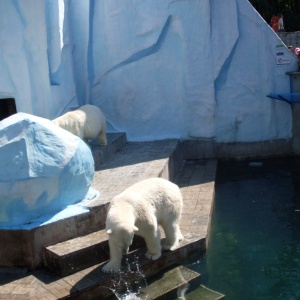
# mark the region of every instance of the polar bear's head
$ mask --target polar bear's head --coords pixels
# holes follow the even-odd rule
[[[106,232],[108,234],[109,238],[110,247],[114,247],[119,249],[118,250],[123,254],[127,254],[129,250],[129,248],[132,243],[135,232],[139,230],[138,229],[137,227],[133,225],[134,226],[123,226],[118,228],[112,229],[107,229]]]

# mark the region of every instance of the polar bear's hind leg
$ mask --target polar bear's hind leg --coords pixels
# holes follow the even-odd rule
[[[102,114],[103,121],[101,125],[101,130],[98,135],[98,137],[97,135],[99,145],[101,145],[106,146],[107,144],[106,127],[106,121],[104,116]]]
[[[173,250],[178,246],[179,242],[183,240],[183,234],[182,236],[179,226],[180,225],[176,222],[175,222],[168,224],[164,224],[163,227],[166,237],[166,239],[164,243],[163,244],[163,249],[168,250]]]
[[[104,272],[117,272],[121,268],[122,254],[122,248],[118,246],[118,241],[116,238],[112,237],[109,240],[109,241],[110,261],[105,265],[104,266],[102,269]],[[112,233],[108,233],[109,235]]]
[[[98,138],[98,141],[99,145],[105,146],[107,145],[106,130],[102,129],[99,134],[97,138]]]

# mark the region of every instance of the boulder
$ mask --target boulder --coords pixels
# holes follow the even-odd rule
[[[53,215],[68,206],[84,199],[89,190],[94,174],[94,161],[90,148],[79,138],[53,124],[50,120],[23,113],[18,113],[0,121],[0,227],[12,227],[32,223],[36,219],[48,215]]]

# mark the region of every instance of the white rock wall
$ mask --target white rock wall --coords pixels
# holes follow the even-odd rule
[[[0,56],[0,98],[15,97],[17,104],[17,110],[35,114],[43,117],[54,118],[70,108],[88,103],[99,105],[106,115],[110,131],[126,131],[129,140],[138,141],[176,137],[181,138],[208,138],[222,142],[255,141],[290,138],[292,125],[291,110],[288,104],[266,98],[269,92],[289,92],[289,79],[284,72],[298,69],[296,59],[285,48],[283,54],[291,61],[287,65],[276,65],[276,46],[283,43],[246,0],[208,1],[185,0],[179,1],[170,0],[166,1],[155,0],[137,1],[105,0],[101,1],[53,0],[0,1],[0,37],[1,41]]]
[[[68,25],[68,8],[63,0],[28,0],[24,1],[20,0],[12,1],[8,0],[6,1],[0,1],[0,38],[1,42],[0,53],[0,102],[2,98],[14,98],[16,102],[17,112],[24,112],[48,118],[53,118],[60,114],[68,105],[73,104],[77,105],[77,97],[75,88],[73,72],[72,46],[70,43]]]

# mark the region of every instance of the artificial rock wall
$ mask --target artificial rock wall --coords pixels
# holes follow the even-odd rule
[[[289,92],[289,79],[284,73],[298,69],[296,59],[284,46],[281,52],[285,63],[278,64],[278,46],[283,43],[247,0],[212,1],[208,0],[162,1],[158,0],[134,1],[108,0],[101,1],[55,0],[0,1],[0,37],[1,41],[0,58],[0,98],[11,97],[16,98],[17,110],[52,119],[72,107],[90,103],[101,107],[107,118],[109,131],[125,131],[129,140],[140,141],[175,137],[182,138],[212,139],[218,142],[248,142],[291,138],[292,122],[290,105],[265,97],[269,92]]]

